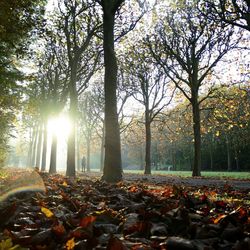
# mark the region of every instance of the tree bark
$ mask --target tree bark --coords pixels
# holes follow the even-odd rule
[[[57,136],[54,134],[52,137],[51,153],[50,158],[50,164],[49,173],[52,174],[56,173],[57,156]]]
[[[105,108],[105,150],[104,169],[102,179],[108,182],[117,182],[122,179],[121,154],[120,133],[118,120],[117,105],[116,91],[117,87],[117,63],[114,48],[114,29],[115,11],[112,4],[108,4],[107,0],[103,5],[103,18],[104,40],[103,42],[104,50],[105,78],[104,76]]]
[[[36,156],[36,161],[35,168],[36,166],[39,170],[40,169],[41,161],[41,153],[42,147],[41,149],[42,145],[42,126],[41,124],[38,128],[38,140],[36,153],[37,157]]]
[[[47,132],[47,124],[45,121],[44,123],[43,127],[44,125],[43,138],[43,143],[42,156],[41,171],[45,171],[46,170],[46,166],[47,150],[47,135],[48,137]]]
[[[172,145],[171,153],[172,157],[172,163],[173,169],[175,172],[176,168],[176,154],[175,147],[176,146]]]
[[[90,152],[91,148],[90,143],[91,142],[90,138],[87,138],[87,143],[86,141],[87,145],[87,157],[86,166],[87,172],[90,172]]]
[[[77,134],[76,137],[77,137],[76,139],[77,143],[76,148],[77,146],[76,161],[76,167],[77,171],[81,171],[81,163],[80,148],[80,134],[79,130],[77,130]]]
[[[31,162],[31,167],[34,167],[35,166],[36,158],[36,151],[37,145],[38,131],[37,127],[35,127],[34,140],[34,142],[32,146]]]
[[[227,156],[227,171],[232,171],[232,168],[231,155],[230,143],[227,134],[226,137],[226,142]]]
[[[241,171],[240,170],[239,155],[237,149],[235,145],[234,146],[234,155],[236,166],[237,171]]]
[[[213,140],[211,140],[209,147],[210,162],[210,170],[213,170]]]
[[[103,125],[103,131],[101,141],[101,147],[100,162],[100,171],[103,172],[104,166],[104,156],[105,150],[104,146],[105,142],[105,129]]]
[[[32,156],[33,152],[32,149],[33,151],[33,146],[35,138],[35,131],[33,127],[32,130],[30,140],[28,153],[27,160],[27,166],[30,167],[32,166]]]
[[[193,94],[192,105],[193,119],[193,123],[194,141],[194,158],[193,167],[192,176],[201,176],[201,140],[200,121],[200,111],[199,106],[198,99],[196,94]]]
[[[75,177],[75,158],[76,134],[76,114],[78,106],[78,101],[76,87],[76,80],[77,70],[76,59],[71,66],[70,88],[70,108],[69,110],[70,118],[72,125],[71,130],[68,137],[67,146],[68,147],[67,152],[67,165],[66,176]]]
[[[149,113],[147,109],[145,112],[145,122],[146,138],[145,155],[145,165],[144,174],[151,174],[151,127]]]
[[[143,144],[141,145],[139,151],[140,149],[140,170],[143,170],[144,168],[144,148],[145,148]]]

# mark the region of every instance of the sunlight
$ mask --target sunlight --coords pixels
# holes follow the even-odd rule
[[[48,133],[52,135],[55,134],[56,134],[57,138],[60,139],[64,138],[67,139],[70,133],[71,129],[71,123],[69,117],[65,115],[60,115],[60,116],[49,119],[48,124]]]

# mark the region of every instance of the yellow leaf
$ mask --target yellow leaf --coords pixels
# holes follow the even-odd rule
[[[69,185],[64,181],[62,185],[66,187]]]
[[[218,137],[220,135],[220,131],[216,131],[216,136]]]
[[[10,249],[13,245],[12,241],[9,237],[8,239],[4,240],[3,239],[0,243],[0,250],[6,250]]]
[[[50,212],[52,211],[44,207],[41,207],[41,211],[46,215],[46,217],[50,218],[54,215],[53,212]]]
[[[74,236],[73,238],[67,241],[66,245],[66,249],[69,250],[73,250],[75,246]]]

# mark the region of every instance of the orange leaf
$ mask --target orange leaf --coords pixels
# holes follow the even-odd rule
[[[115,237],[111,237],[109,240],[107,247],[107,249],[112,250],[124,250],[126,249],[121,240]]]
[[[73,250],[75,246],[74,236],[73,238],[67,241],[66,245],[66,249],[69,250]]]
[[[87,227],[96,220],[96,217],[94,216],[86,216],[88,217],[83,217],[85,218],[81,219],[80,224],[81,227],[86,228]]]
[[[132,192],[137,192],[138,190],[138,188],[134,186],[133,186],[129,188],[129,191]]]
[[[58,236],[61,236],[65,233],[65,229],[63,225],[61,224],[57,225],[55,225],[52,229],[54,233]]]
[[[41,207],[41,211],[47,216],[45,217],[52,218],[50,217],[54,216],[53,212],[50,212],[52,211],[44,207]]]
[[[221,220],[222,219],[226,217],[226,215],[224,214],[220,214],[218,217],[213,220],[214,224],[218,224]]]

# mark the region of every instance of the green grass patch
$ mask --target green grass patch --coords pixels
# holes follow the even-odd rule
[[[208,171],[202,171],[201,173],[202,177],[215,178],[224,178],[243,179],[250,179],[250,172],[220,172],[214,171],[216,172]],[[152,170],[152,174],[159,175],[170,175],[182,177],[192,177],[192,172],[190,171],[171,171],[157,170],[159,171]],[[144,171],[142,170],[124,170],[124,173],[130,173],[139,174],[143,174]]]

